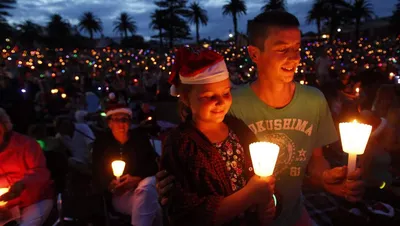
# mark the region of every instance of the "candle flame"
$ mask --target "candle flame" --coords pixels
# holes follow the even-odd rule
[[[9,191],[9,188],[0,188],[0,196],[4,195],[5,194]],[[3,206],[7,204],[8,203],[4,201],[0,201],[0,206]]]
[[[354,118],[353,123],[358,123],[356,119],[355,120]]]
[[[360,89],[358,88],[356,88],[356,92],[359,93]]]
[[[119,177],[123,175],[121,174],[123,174],[126,163],[124,161],[120,160],[117,160],[113,161],[111,165],[112,167],[114,176]]]

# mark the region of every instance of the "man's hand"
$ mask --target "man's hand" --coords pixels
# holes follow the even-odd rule
[[[22,193],[25,188],[25,186],[23,182],[21,181],[17,181],[19,182],[14,183],[10,188],[8,192],[1,196],[0,197],[0,201],[9,201],[19,197]]]
[[[168,199],[169,193],[172,189],[174,185],[174,183],[173,183],[175,179],[174,176],[171,175],[165,170],[161,171],[159,171],[156,175],[156,186],[159,197],[161,204],[161,205],[165,205],[168,203]]]
[[[261,225],[270,225],[274,218],[276,214],[276,208],[273,197],[271,198],[269,202],[265,204],[261,204],[257,205],[257,211],[259,219],[261,223]]]
[[[109,188],[110,192],[118,196],[121,195],[126,192],[129,191],[135,190],[142,178],[134,176],[132,176],[128,174],[127,174],[123,176],[122,176],[118,182],[115,178],[112,182],[111,181]]]
[[[352,202],[357,202],[361,200],[364,194],[365,189],[365,185],[361,178],[361,170],[357,168],[354,172],[350,172],[347,176],[347,167],[346,166],[342,167],[338,167],[325,171],[322,176],[324,186],[325,190],[337,196],[344,197],[347,201]]]

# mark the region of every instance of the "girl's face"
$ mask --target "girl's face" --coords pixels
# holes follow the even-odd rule
[[[193,85],[192,88],[184,102],[188,106],[189,106],[192,112],[192,117],[195,122],[210,123],[219,123],[223,121],[225,116],[229,110],[232,103],[230,79],[227,79],[219,82],[201,85]]]

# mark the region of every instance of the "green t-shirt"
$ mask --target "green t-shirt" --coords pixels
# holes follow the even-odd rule
[[[301,216],[303,207],[301,189],[308,162],[314,149],[335,142],[338,138],[328,105],[324,96],[318,89],[296,83],[295,93],[291,102],[283,108],[277,109],[270,107],[260,100],[248,85],[232,92],[233,102],[229,113],[245,122],[251,130],[255,133],[259,140],[272,142],[280,146],[280,153],[275,168],[276,184],[276,188],[282,196],[282,204],[283,210],[273,225],[286,226],[294,225]]]

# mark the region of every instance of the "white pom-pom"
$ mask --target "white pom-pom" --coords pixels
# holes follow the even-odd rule
[[[109,93],[108,97],[109,97],[110,100],[114,100],[116,97],[115,93],[111,93],[113,92]]]
[[[177,97],[178,95],[178,93],[175,85],[172,85],[170,88],[170,95],[173,96]]]

